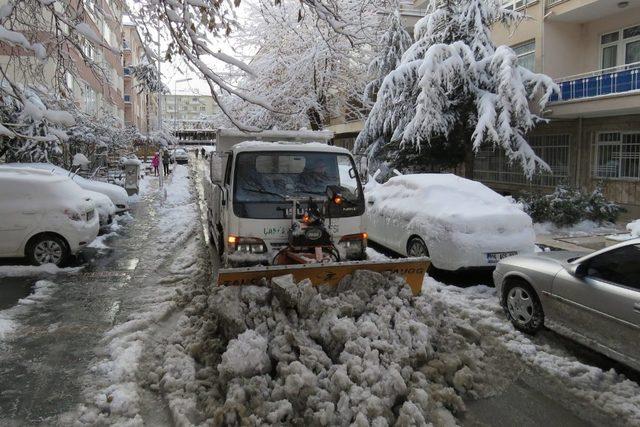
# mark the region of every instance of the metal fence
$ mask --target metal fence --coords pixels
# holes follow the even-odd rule
[[[558,102],[602,96],[628,92],[640,90],[640,62],[636,62],[615,67],[563,78],[556,80],[561,92],[560,96],[555,94],[550,98],[550,102]]]
[[[489,182],[552,187],[567,181],[569,174],[569,163],[570,135],[556,135],[534,136],[530,137],[528,142],[538,156],[542,158],[551,168],[551,172],[537,172],[530,181],[525,175],[520,165],[511,163],[502,150],[489,148],[480,151],[476,154],[474,169],[474,178],[481,181]]]

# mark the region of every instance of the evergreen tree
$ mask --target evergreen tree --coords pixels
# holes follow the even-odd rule
[[[507,46],[495,47],[490,38],[491,26],[501,24],[511,27],[523,19],[521,14],[503,8],[499,0],[444,0],[431,3],[431,10],[416,24],[414,36],[415,41],[403,56],[400,64],[384,79],[375,104],[356,143],[356,150],[375,158],[388,143],[396,144],[397,150],[387,149],[388,157],[398,162],[409,154],[434,152],[444,162],[464,160],[466,177],[473,177],[473,155],[483,143],[504,150],[510,160],[521,165],[526,175],[530,177],[538,167],[548,168],[545,162],[536,155],[523,136],[542,120],[530,107],[530,101],[536,100],[541,111],[551,95],[559,90],[549,76],[534,73],[518,65],[516,54]]]
[[[368,69],[369,75],[375,77],[365,88],[363,99],[363,105],[371,105],[375,103],[377,94],[385,77],[390,73],[397,68],[405,51],[411,46],[412,42],[411,36],[404,27],[398,9],[395,12],[390,14],[388,20],[388,29],[382,36],[379,45],[380,51],[371,62]]]

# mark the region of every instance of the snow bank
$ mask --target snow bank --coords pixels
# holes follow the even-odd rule
[[[47,280],[40,280],[35,283],[32,293],[28,296],[19,300],[17,304],[9,309],[0,311],[0,341],[10,337],[19,327],[21,318],[28,315],[31,310],[43,304],[54,293],[57,286],[55,283]]]
[[[53,275],[63,273],[70,274],[79,272],[84,267],[73,267],[61,268],[53,264],[46,264],[38,266],[28,266],[10,265],[0,266],[0,278],[5,277],[18,277],[35,276],[43,274],[49,274]]]
[[[616,233],[620,231],[615,224],[609,223],[600,224],[596,222],[588,220],[586,220],[569,227],[556,227],[552,222],[538,223],[534,223],[534,230],[536,234],[567,237],[583,237]]]
[[[626,228],[633,237],[640,237],[640,219],[638,219],[626,225]]]
[[[596,420],[604,418],[609,424],[624,425],[640,425],[640,385],[611,370],[605,371],[597,367],[580,362],[557,345],[550,345],[540,336],[532,338],[517,331],[505,317],[494,288],[483,286],[476,286],[462,289],[454,286],[446,286],[427,276],[423,290],[423,298],[447,306],[452,317],[473,325],[486,340],[494,340],[493,352],[497,352],[502,348],[506,349],[532,368],[541,381],[549,383],[551,388],[557,392],[556,398],[569,400],[574,411],[582,414],[583,418]]]
[[[423,425],[427,422],[454,421],[454,416],[464,411],[463,396],[477,397],[486,393],[490,370],[484,363],[485,354],[477,345],[482,338],[468,325],[460,328],[441,305],[433,305],[425,298],[414,298],[404,281],[367,271],[358,271],[335,287],[315,287],[309,282],[293,283],[291,275],[275,279],[271,285],[216,288],[192,295],[186,309],[189,316],[182,325],[185,329],[174,344],[194,357],[200,368],[194,375],[200,380],[195,386],[189,382],[192,375],[187,373],[177,382],[174,370],[157,372],[160,386],[169,375],[173,390],[196,387],[205,423],[235,425],[287,424],[294,425],[393,425]]]

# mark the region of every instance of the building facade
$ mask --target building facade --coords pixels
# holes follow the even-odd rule
[[[169,94],[162,96],[162,112],[164,123],[171,128],[178,130],[181,129],[192,129],[199,128],[201,123],[210,121],[217,111],[217,107],[212,97],[207,95],[183,94]]]
[[[135,24],[125,16],[123,20],[123,52],[124,98],[124,119],[125,125],[132,126],[144,134],[157,128],[157,104],[158,106],[157,94],[150,93],[143,88],[134,76],[132,67],[145,63],[149,64],[153,64],[153,60],[149,58],[144,47],[143,41]]]
[[[504,193],[513,193],[524,190],[551,191],[557,184],[568,184],[590,190],[601,184],[606,197],[623,205],[633,213],[640,212],[640,0],[623,1],[591,0],[503,0],[504,6],[526,13],[529,17],[513,31],[500,27],[493,28],[493,38],[496,45],[509,45],[519,56],[520,65],[553,78],[561,88],[561,95],[552,99],[543,113],[550,122],[538,126],[527,138],[536,153],[550,165],[551,173],[538,174],[531,181],[527,180],[519,167],[510,164],[501,151],[485,150],[478,153],[474,171],[476,179]],[[351,148],[363,122],[334,118],[330,124],[337,136],[338,144]],[[409,31],[423,15],[430,0],[406,0],[401,3],[401,13]]]

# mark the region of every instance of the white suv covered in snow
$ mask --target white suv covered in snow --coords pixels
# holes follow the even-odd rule
[[[70,179],[41,170],[0,166],[0,233],[0,257],[26,257],[35,265],[50,263],[58,265],[63,264],[70,255],[74,254],[97,237],[99,229],[99,222],[95,204],[87,193]]]
[[[429,256],[434,267],[445,270],[457,270],[466,268],[493,267],[502,259],[514,255],[534,252],[535,235],[530,217],[509,200],[480,183],[449,174],[414,174],[394,177],[381,186],[372,179],[366,188],[367,207],[365,222],[370,240],[405,256]]]

